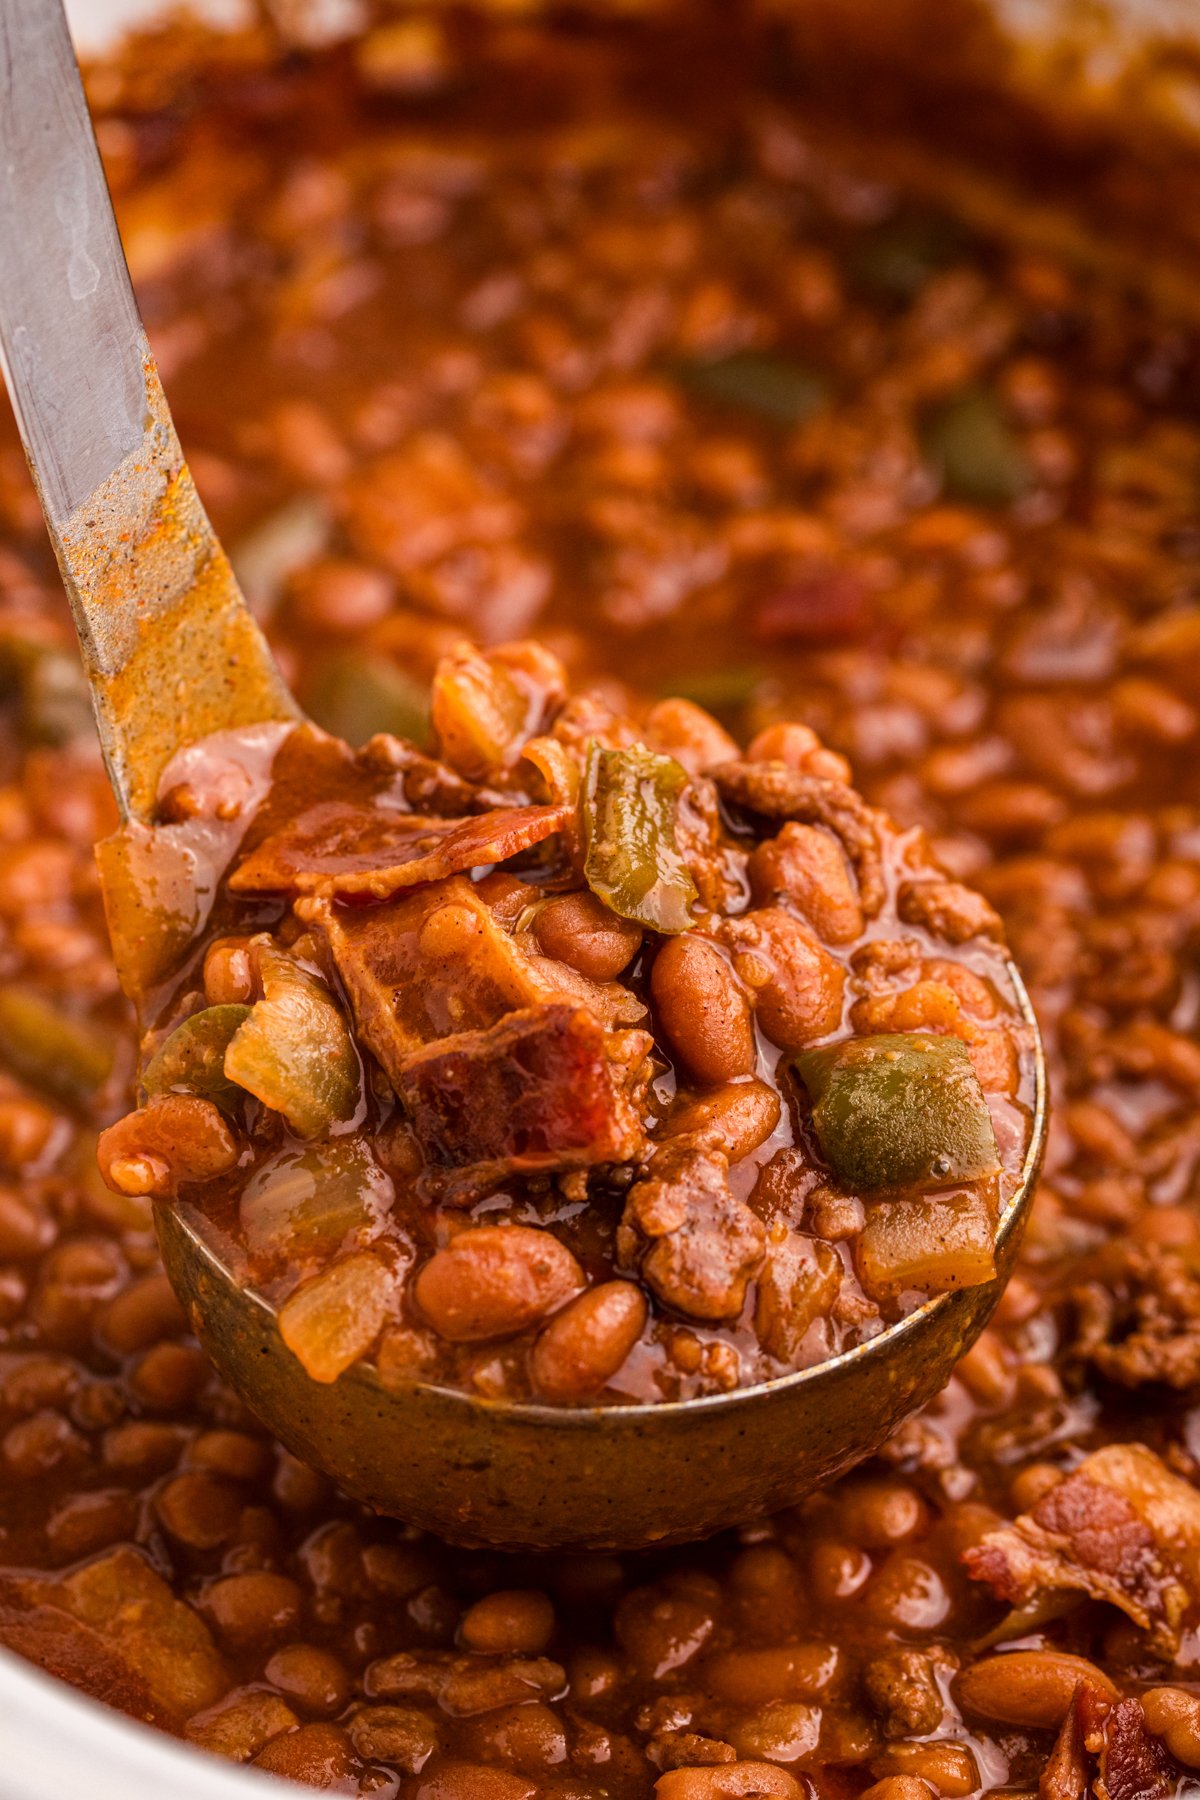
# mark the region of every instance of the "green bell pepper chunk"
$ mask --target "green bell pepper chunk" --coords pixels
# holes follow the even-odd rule
[[[971,388],[953,397],[926,419],[921,435],[924,457],[940,475],[946,492],[954,498],[985,505],[1007,505],[1020,498],[1033,483],[1033,470],[1021,445],[1005,419],[996,396],[986,389]]]
[[[112,1047],[97,1027],[60,1009],[30,988],[11,986],[0,989],[0,1058],[21,1080],[69,1105],[85,1106],[103,1085],[113,1067]]]
[[[850,1190],[862,1194],[909,1189],[941,1188],[994,1175],[999,1169],[999,1156],[989,1110],[965,1045],[958,1038],[917,1033],[857,1037],[800,1054],[795,1063],[813,1104],[813,1126],[822,1152],[836,1178]]]
[[[225,1111],[231,1110],[243,1091],[225,1075],[224,1060],[231,1041],[252,1012],[249,1005],[227,1004],[210,1007],[187,1019],[169,1035],[143,1071],[141,1083],[148,1097],[169,1093],[189,1093],[211,1100]]]
[[[255,1004],[229,1044],[224,1060],[224,1075],[282,1116],[299,1136],[313,1139],[326,1133],[335,1122],[349,1122],[358,1107],[361,1087],[359,1064],[346,1020],[328,988],[288,958],[269,950],[259,956],[264,998]]]
[[[687,931],[692,923],[690,908],[697,897],[695,882],[677,847],[676,826],[678,799],[687,782],[686,772],[675,760],[638,746],[626,751],[607,749],[593,741],[589,748],[581,805],[585,879],[594,894],[619,916],[666,935]]]
[[[777,425],[796,427],[812,417],[829,398],[829,384],[819,372],[786,356],[754,351],[739,351],[717,359],[687,362],[677,371],[683,384],[704,399],[754,414]]]

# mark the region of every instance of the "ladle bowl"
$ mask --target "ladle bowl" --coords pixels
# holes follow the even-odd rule
[[[789,1505],[871,1455],[900,1422],[940,1390],[990,1317],[1012,1267],[1033,1198],[1046,1134],[1046,1075],[1040,1039],[1025,986],[1010,963],[1014,991],[1032,1039],[1035,1091],[1030,1137],[1019,1181],[997,1224],[995,1278],[986,1284],[939,1294],[869,1341],[821,1363],[767,1383],[682,1402],[568,1408],[494,1401],[434,1383],[383,1384],[369,1364],[355,1365],[331,1385],[316,1384],[282,1342],[272,1308],[258,1293],[238,1285],[204,1235],[201,1216],[180,1205],[157,1209],[158,1234],[166,1270],[197,1334],[218,1370],[277,1437],[301,1459],[326,1471],[356,1500],[457,1542],[514,1549],[630,1549],[701,1537]]]

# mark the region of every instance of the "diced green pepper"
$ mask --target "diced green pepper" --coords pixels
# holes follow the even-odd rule
[[[681,382],[702,398],[750,412],[783,426],[798,426],[815,414],[829,397],[828,383],[820,373],[785,356],[744,350],[715,360],[688,362],[677,369]]]
[[[210,1007],[188,1018],[166,1039],[142,1073],[142,1085],[148,1097],[166,1093],[190,1093],[210,1100],[227,1112],[236,1103],[243,1091],[225,1075],[224,1061],[230,1042],[252,1013],[248,1005],[228,1004]]]
[[[875,1200],[868,1208],[866,1222],[855,1249],[856,1268],[866,1293],[877,1299],[887,1299],[910,1289],[936,1293],[983,1284],[995,1277],[995,1216],[991,1182],[973,1190]]]
[[[386,733],[425,746],[430,738],[429,688],[379,652],[351,651],[333,658],[324,665],[302,694],[308,714],[325,730],[357,747],[378,733]]]
[[[662,690],[663,698],[685,698],[719,717],[728,717],[738,713],[754,698],[757,691],[769,678],[768,671],[761,666],[735,664],[730,666],[699,669],[674,674]]]
[[[90,1101],[109,1075],[113,1060],[111,1046],[93,1024],[68,1014],[32,990],[17,986],[0,987],[0,1058],[20,1079],[70,1105],[83,1105]]]
[[[856,1037],[798,1055],[795,1064],[813,1102],[813,1124],[821,1150],[836,1178],[852,1191],[863,1194],[910,1189],[941,1188],[994,1175],[1000,1166],[990,1113],[965,1045],[958,1038],[917,1033]]]
[[[1004,417],[995,395],[985,389],[969,389],[952,398],[927,418],[921,435],[924,457],[940,475],[946,492],[954,498],[986,505],[1006,505],[1021,497],[1032,484],[1033,471],[1020,443]]]
[[[682,933],[692,925],[690,908],[698,896],[694,880],[678,849],[676,826],[678,801],[688,777],[676,760],[637,746],[627,751],[607,749],[593,741],[589,748],[581,806],[586,879],[591,890],[617,915],[663,934]]]
[[[351,1120],[360,1098],[360,1069],[349,1030],[340,1008],[324,985],[285,956],[269,950],[259,957],[264,998],[256,1003],[230,1043],[224,1061],[224,1074],[282,1116],[299,1136],[313,1138],[324,1134],[334,1123]]]
[[[323,1261],[342,1250],[363,1246],[375,1235],[392,1199],[392,1185],[361,1137],[356,1134],[324,1142],[283,1149],[253,1173],[240,1198],[240,1221],[249,1251],[255,1256],[278,1256],[295,1263],[307,1259]]]
[[[954,221],[937,214],[909,212],[887,219],[865,236],[849,257],[850,271],[859,284],[872,293],[897,301],[914,300],[932,275],[952,264],[964,252],[964,236]]]
[[[59,745],[95,735],[95,722],[89,687],[77,652],[71,647],[54,642],[32,630],[11,626],[0,630],[0,685],[20,694],[20,731],[25,743]]]

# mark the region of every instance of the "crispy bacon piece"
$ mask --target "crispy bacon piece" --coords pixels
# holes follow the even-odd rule
[[[739,760],[721,764],[709,772],[725,802],[772,820],[790,820],[825,826],[839,838],[857,875],[860,903],[868,919],[878,915],[886,898],[879,833],[872,810],[858,793],[841,782],[806,774],[780,762]]]
[[[454,1184],[463,1189],[486,1186],[508,1174],[577,1169],[636,1158],[644,1142],[636,1105],[637,1075],[653,1042],[642,1032],[608,1033],[587,1007],[545,1003],[512,1013],[491,1029],[463,1033],[410,1057],[396,1086],[428,1163],[436,1168],[470,1171],[473,1180]]]
[[[1178,1794],[1196,1790],[1194,1776],[1188,1782],[1188,1774],[1161,1741],[1148,1730],[1142,1704],[1137,1698],[1125,1698],[1109,1711],[1102,1728],[1099,1775],[1095,1790],[1100,1800],[1171,1800]]]
[[[481,865],[504,862],[562,830],[571,815],[565,806],[508,808],[457,819],[430,818],[379,806],[364,806],[334,800],[311,806],[286,827],[267,838],[235,871],[228,884],[234,892],[328,893],[383,900],[406,888],[443,879]]]
[[[1018,1606],[1050,1590],[1076,1590],[1119,1607],[1151,1636],[1152,1646],[1167,1657],[1177,1650],[1184,1617],[1200,1600],[1200,1494],[1143,1445],[1118,1443],[1095,1452],[1015,1523],[992,1531],[964,1554],[971,1575],[991,1585],[998,1598]]]
[[[347,991],[361,1037],[396,1086],[409,1058],[432,1042],[463,1031],[486,1030],[509,1013],[545,999],[544,986],[468,880],[455,876],[402,895],[383,905],[358,909],[336,907],[324,898],[301,903],[298,911],[327,943]]]

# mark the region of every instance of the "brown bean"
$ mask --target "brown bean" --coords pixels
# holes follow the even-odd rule
[[[1200,1696],[1171,1686],[1160,1686],[1148,1690],[1140,1696],[1148,1729],[1163,1740],[1167,1748],[1179,1761],[1192,1768],[1200,1768]]]
[[[419,1272],[414,1289],[416,1303],[434,1330],[452,1342],[471,1342],[512,1335],[546,1318],[582,1290],[585,1276],[574,1256],[549,1231],[526,1226],[486,1226],[462,1232],[449,1246],[436,1252]]]
[[[655,1800],[801,1800],[805,1791],[794,1777],[776,1763],[737,1761],[705,1766],[683,1767],[665,1772],[655,1783]]]
[[[631,1283],[619,1280],[598,1284],[575,1299],[547,1325],[536,1342],[530,1358],[529,1373],[535,1391],[544,1398],[563,1403],[584,1400],[601,1391],[620,1369],[643,1331],[648,1308],[642,1291]]]
[[[0,1188],[0,1259],[15,1260],[36,1256],[54,1242],[58,1228],[52,1216],[32,1200],[9,1188]]]
[[[302,1591],[296,1582],[283,1575],[262,1569],[229,1576],[212,1584],[205,1590],[202,1601],[203,1608],[223,1638],[239,1647],[250,1646],[293,1631],[299,1620],[302,1603]]]
[[[932,1800],[933,1791],[928,1782],[916,1776],[895,1775],[884,1777],[870,1786],[859,1796],[859,1800]]]
[[[736,742],[711,714],[693,702],[679,697],[673,697],[657,703],[646,716],[645,725],[647,740],[656,750],[671,756],[695,777],[723,762],[737,759],[741,753]]]
[[[275,1739],[253,1759],[254,1766],[315,1788],[347,1791],[348,1783],[356,1783],[360,1766],[345,1732],[332,1724],[308,1724]]]
[[[768,906],[727,923],[722,933],[735,950],[734,967],[754,995],[756,1016],[764,1032],[781,1050],[797,1050],[835,1031],[841,1023],[844,972],[803,923],[781,909]]]
[[[235,1532],[241,1512],[241,1501],[236,1490],[227,1483],[202,1471],[178,1475],[158,1494],[155,1507],[164,1529],[178,1541],[194,1548],[211,1549],[227,1541]]]
[[[349,1722],[348,1729],[354,1748],[363,1759],[388,1761],[407,1774],[418,1774],[439,1747],[438,1727],[429,1716],[415,1708],[383,1705],[362,1707]]]
[[[533,928],[539,943],[546,955],[561,960],[593,981],[613,980],[626,969],[642,945],[643,933],[640,927],[618,917],[590,892],[582,891],[554,897],[538,907]]]
[[[841,845],[832,834],[816,826],[789,821],[774,838],[758,846],[749,857],[747,871],[755,901],[761,906],[770,906],[785,896],[809,923],[824,942],[831,944],[852,943],[862,935],[864,919],[852,873]]]
[[[106,1344],[123,1356],[149,1347],[163,1339],[181,1334],[187,1327],[186,1317],[164,1273],[155,1272],[129,1284],[111,1302],[100,1316],[100,1329]]]
[[[845,1483],[838,1491],[838,1529],[856,1543],[869,1550],[886,1548],[914,1536],[926,1522],[927,1512],[924,1502],[913,1487],[899,1478],[884,1476],[863,1476]]]
[[[466,1730],[466,1747],[471,1754],[498,1761],[525,1774],[537,1776],[547,1773],[566,1762],[568,1746],[563,1723],[552,1708],[539,1701],[496,1709],[470,1722]]]
[[[538,1789],[534,1782],[521,1775],[484,1764],[457,1761],[444,1763],[434,1774],[420,1783],[413,1796],[413,1800],[537,1800]]]
[[[554,1609],[547,1595],[537,1589],[495,1590],[471,1606],[463,1616],[459,1625],[459,1639],[466,1648],[485,1654],[537,1654],[545,1648],[553,1634],[555,1624]]]
[[[990,1720],[1030,1728],[1057,1729],[1064,1718],[1081,1681],[1106,1698],[1115,1701],[1118,1693],[1106,1675],[1088,1659],[1053,1650],[1027,1650],[989,1656],[962,1670],[954,1680],[954,1695],[964,1711]]]
[[[709,1093],[688,1099],[671,1111],[665,1129],[669,1135],[695,1137],[702,1147],[720,1150],[733,1165],[762,1145],[778,1125],[782,1110],[779,1092],[767,1082],[752,1078],[724,1084]]]
[[[345,1707],[351,1695],[351,1682],[348,1672],[332,1652],[310,1644],[295,1642],[273,1653],[265,1668],[266,1679],[288,1698],[308,1712],[335,1715]]]
[[[746,752],[748,760],[782,762],[785,766],[819,778],[849,783],[851,775],[850,765],[844,757],[826,747],[811,728],[797,722],[784,722],[766,728],[753,738]]]
[[[707,1659],[703,1673],[703,1686],[717,1698],[748,1706],[757,1706],[773,1700],[817,1700],[829,1690],[839,1673],[842,1659],[835,1644],[814,1640],[776,1647],[729,1649]]]
[[[978,1789],[979,1778],[974,1756],[964,1745],[944,1742],[917,1743],[902,1742],[891,1745],[871,1762],[872,1773],[903,1776],[926,1783],[949,1800],[963,1800]]]
[[[750,1000],[729,962],[713,942],[688,932],[665,943],[655,959],[651,973],[651,990],[661,1026],[676,1053],[697,1080],[708,1083],[726,1082],[752,1073],[755,1065],[755,1043]]]

